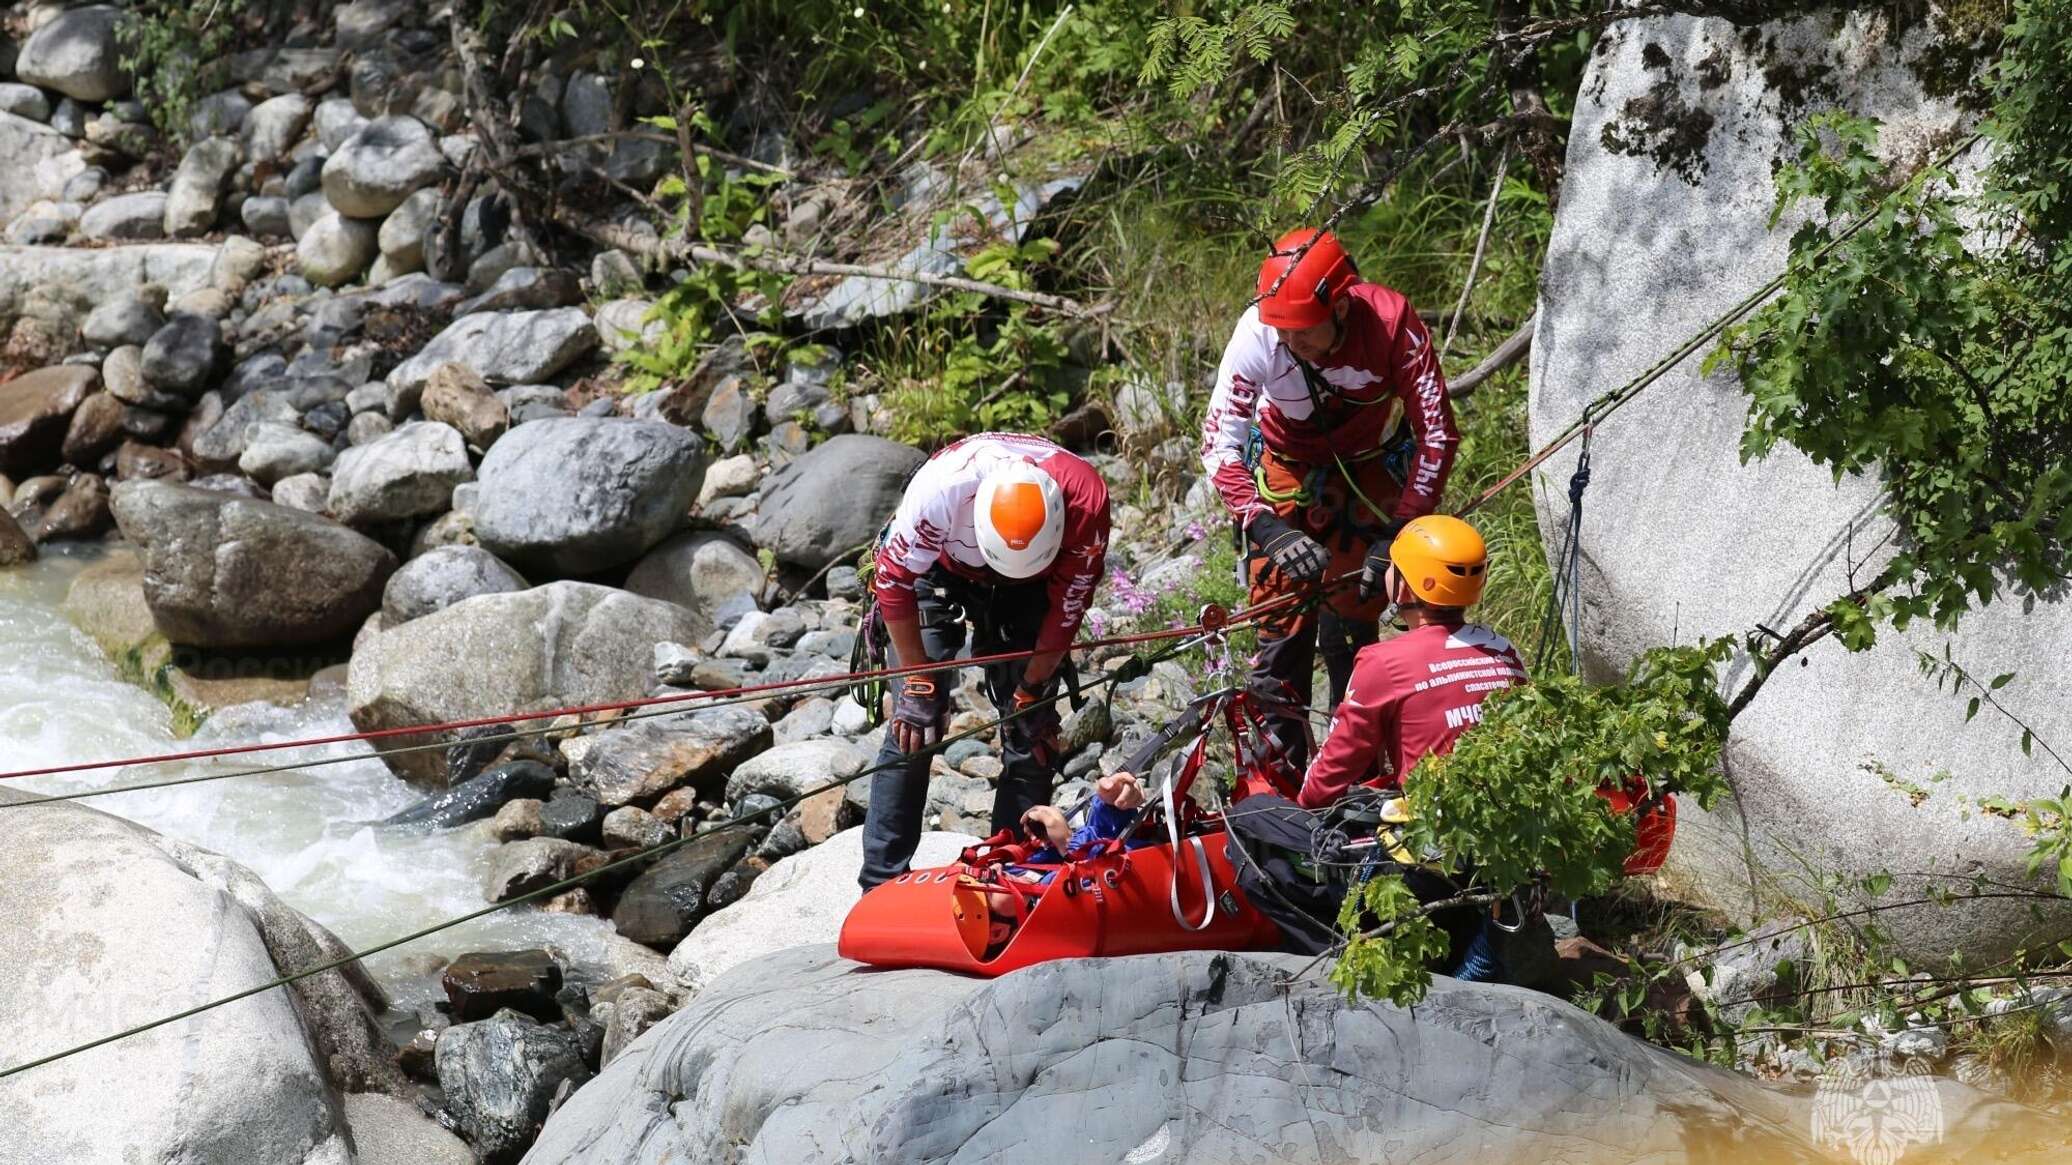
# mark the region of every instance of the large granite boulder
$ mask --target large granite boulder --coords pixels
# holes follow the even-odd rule
[[[347,688],[350,718],[361,731],[636,698],[645,694],[653,648],[657,642],[680,642],[695,631],[693,618],[682,609],[597,585],[561,581],[520,592],[479,595],[397,627],[367,635],[350,660]],[[435,750],[389,757],[389,764],[408,778],[443,780],[444,760]],[[407,736],[398,743],[420,742]]]
[[[33,204],[60,194],[63,182],[85,167],[73,140],[43,124],[10,112],[0,112],[0,156],[9,159],[5,172],[0,172],[0,226],[5,226]]]
[[[99,386],[99,374],[91,366],[61,365],[35,371],[0,384],[0,473],[20,480],[57,467],[73,414]]]
[[[380,603],[383,586],[398,564],[392,551],[332,520],[269,503],[158,480],[137,480],[119,484],[113,492],[113,510],[122,533],[144,550],[146,599],[158,628],[171,642],[207,648],[270,648],[331,641],[351,634]]]
[[[919,970],[865,970],[816,945],[785,950],[738,967],[633,1043],[551,1117],[526,1160],[533,1165],[614,1165],[672,1160],[931,1165],[955,1161],[1232,1162],[1320,1165],[1380,1162],[1820,1161],[1811,1101],[1642,1042],[1558,999],[1513,987],[1438,981],[1415,1009],[1347,999],[1308,958],[1203,952],[1049,962],[990,981]],[[1988,1100],[1955,1082],[1936,1082],[1932,1098],[1946,1121],[1948,1160],[1988,1143],[2040,1163],[2065,1134],[2022,1106]]]
[[[849,910],[862,895],[857,881],[863,862],[861,826],[838,833],[822,844],[777,862],[759,877],[744,898],[710,915],[677,946],[669,957],[669,972],[682,987],[693,992],[704,990],[725,973],[780,950],[804,944],[835,942]],[[979,839],[959,832],[924,831],[913,864],[918,869],[948,864]]]
[[[100,103],[125,95],[129,89],[129,80],[121,64],[121,50],[115,33],[122,14],[115,6],[95,5],[62,13],[38,29],[23,43],[14,71],[23,81],[56,91],[79,102]]]
[[[10,1067],[235,992],[346,953],[337,939],[281,902],[251,872],[221,857],[92,809],[64,805],[8,810],[8,844],[0,849],[0,875],[11,889],[0,908],[0,1042]],[[0,1165],[88,1162],[235,1161],[266,1165],[343,1165],[351,1154],[338,1114],[338,1090],[403,1086],[372,1013],[377,994],[355,963],[270,992],[0,1080]],[[0,789],[0,804],[24,795]]]
[[[587,575],[630,562],[668,535],[685,517],[702,481],[705,456],[698,440],[687,431],[666,423],[607,418],[569,418],[538,421],[515,428],[488,451],[480,467],[480,498],[474,518],[480,544],[521,568],[556,575]]]
[[[1546,263],[1532,355],[1531,422],[1535,444],[1573,423],[1594,395],[1627,381],[1781,270],[1796,216],[1771,229],[1773,170],[1811,93],[1887,122],[1883,147],[1909,160],[1940,152],[1962,125],[1953,100],[1926,95],[1917,68],[1945,50],[1927,23],[1900,34],[1878,14],[1850,10],[1744,29],[1724,20],[1677,16],[1622,22],[1598,44],[1576,112],[1562,197]],[[1675,893],[1733,912],[1814,900],[1873,873],[1946,869],[2022,883],[2031,842],[2012,821],[1973,808],[1981,798],[2056,796],[2065,775],[2039,748],[2033,760],[2019,750],[2020,726],[1990,713],[1966,723],[1965,704],[1920,675],[1916,650],[1940,656],[1945,642],[1976,676],[2017,675],[1997,696],[2043,739],[2072,739],[2071,603],[2010,596],[1965,619],[1954,641],[1924,626],[1855,655],[1826,639],[1778,673],[1734,725],[1726,764],[1736,795],[1710,815],[1687,809],[1667,873]],[[1888,531],[1875,478],[1834,479],[1789,446],[1745,466],[1738,455],[1748,402],[1728,371],[1703,377],[1693,356],[1596,431],[1584,534],[1582,643],[1589,673],[1610,678],[1648,646],[1792,625],[1872,574]],[[2039,931],[2027,901],[1984,901],[1887,913],[1878,919],[1911,956],[1994,959]],[[1542,529],[1561,539],[1572,451],[1537,476]],[[1885,773],[1929,793],[1918,803],[1886,782]],[[1730,685],[1746,681],[1749,663],[1738,657],[1726,671]],[[1917,881],[1902,876],[1892,898],[1912,898]],[[2042,928],[2054,939],[2065,930],[2062,910]]]
[[[811,571],[852,552],[875,536],[897,506],[907,480],[926,457],[921,451],[882,438],[856,434],[835,436],[770,476],[754,519],[753,534],[758,545],[773,551],[779,560]]]

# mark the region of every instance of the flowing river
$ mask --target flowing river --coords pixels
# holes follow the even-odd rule
[[[80,802],[229,856],[252,869],[288,902],[359,949],[485,906],[481,888],[493,842],[486,823],[428,833],[372,825],[423,798],[358,744],[10,782],[20,792],[59,793],[339,756],[362,757],[345,763],[101,797]],[[60,608],[71,581],[93,559],[91,551],[55,551],[30,566],[0,573],[0,771],[251,742],[271,742],[351,732],[342,701],[291,709],[252,704],[218,713],[188,742],[174,738],[165,706],[121,678],[94,642],[68,622]],[[575,963],[596,963],[616,937],[604,920],[517,908],[489,916],[367,959],[368,967],[405,1007],[439,995],[436,973],[447,959],[468,951],[554,946]]]

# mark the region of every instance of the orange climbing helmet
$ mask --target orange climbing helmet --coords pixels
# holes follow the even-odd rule
[[[1291,230],[1278,238],[1261,266],[1257,285],[1259,317],[1263,323],[1284,330],[1300,330],[1320,325],[1330,318],[1334,301],[1359,278],[1355,265],[1333,233],[1308,227]]]
[[[1421,601],[1435,607],[1464,608],[1478,601],[1484,590],[1488,556],[1485,541],[1473,527],[1459,518],[1443,515],[1426,515],[1406,524],[1389,547],[1389,558],[1400,577]]]
[[[980,483],[974,507],[975,534],[982,556],[991,568],[1008,578],[1030,578],[1042,573],[1055,561],[1062,544],[1066,515],[1064,493],[1053,478],[1033,463],[1016,458],[990,473]]]

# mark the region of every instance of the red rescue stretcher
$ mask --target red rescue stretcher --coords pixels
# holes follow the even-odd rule
[[[1165,841],[1131,849],[1129,835],[1094,844],[1060,862],[1032,863],[1027,859],[1042,847],[1003,831],[962,851],[956,864],[902,874],[864,894],[844,921],[837,948],[843,958],[883,967],[929,967],[991,978],[1050,960],[1195,950],[1271,950],[1280,948],[1280,930],[1239,891],[1221,813],[1200,809],[1188,794],[1204,762],[1210,730],[1221,720],[1236,748],[1237,774],[1231,805],[1263,790],[1294,796],[1286,765],[1262,716],[1271,699],[1241,687],[1227,687],[1198,698],[1128,762],[1130,770],[1144,775],[1183,740],[1190,745],[1160,785]],[[1627,875],[1652,874],[1665,862],[1675,831],[1675,799],[1669,794],[1654,795],[1642,779],[1597,790],[1615,813],[1636,813],[1636,847],[1624,865]],[[997,940],[995,918],[1012,924],[1004,943]]]

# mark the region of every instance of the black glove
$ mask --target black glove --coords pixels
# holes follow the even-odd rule
[[[1384,579],[1390,566],[1389,549],[1397,535],[1406,523],[1402,520],[1391,520],[1384,527],[1372,544],[1364,562],[1358,585],[1358,599],[1364,603],[1385,592]]]
[[[917,674],[902,677],[894,706],[892,732],[902,751],[911,753],[936,744],[940,739],[946,718],[949,692],[938,676]]]
[[[1254,544],[1284,575],[1297,584],[1313,582],[1322,577],[1329,560],[1329,554],[1322,545],[1273,514],[1261,514],[1250,521],[1248,532]]]
[[[1061,722],[1057,700],[1046,700],[1046,693],[1018,685],[1014,693],[1007,728],[1026,744],[1031,755],[1041,764],[1048,765],[1054,762],[1058,753]]]

